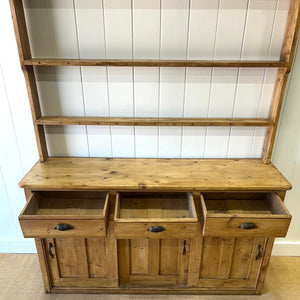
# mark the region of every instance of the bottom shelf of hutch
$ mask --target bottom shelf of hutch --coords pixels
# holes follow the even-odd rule
[[[52,158],[43,163],[37,163],[20,183],[26,194],[27,202],[19,218],[24,237],[35,237],[46,292],[61,293],[134,293],[231,294],[257,294],[261,292],[275,236],[286,236],[291,217],[283,203],[285,192],[292,187],[272,164],[266,165],[259,160],[184,160]]]

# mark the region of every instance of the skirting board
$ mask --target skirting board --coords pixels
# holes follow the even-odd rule
[[[1,240],[0,238],[0,253],[36,253],[36,249],[35,244],[33,239],[29,239],[11,240]]]
[[[273,247],[272,256],[300,256],[300,242],[275,242]]]

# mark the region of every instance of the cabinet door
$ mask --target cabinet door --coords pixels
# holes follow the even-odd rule
[[[200,264],[198,287],[221,287],[226,289],[231,287],[238,288],[255,288],[259,275],[260,268],[265,247],[266,241],[266,237],[246,237],[230,238],[204,237],[202,241],[202,250]]]
[[[120,285],[149,285],[176,285],[181,286],[187,284],[190,246],[190,240],[168,239],[122,239],[118,241],[118,253],[119,267]]]
[[[107,239],[102,237],[97,238],[48,238],[43,240],[47,258],[52,287],[68,287],[72,286],[79,287],[109,287],[116,286],[117,282],[113,277],[110,271],[108,254]]]

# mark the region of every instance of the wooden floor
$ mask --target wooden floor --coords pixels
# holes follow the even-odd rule
[[[221,300],[225,299],[248,300],[252,299],[263,300],[267,300],[271,299],[278,300],[300,300],[300,257],[272,257],[266,279],[263,296],[210,296],[154,295],[64,295],[54,294],[50,295],[44,293],[40,271],[36,254],[0,254],[0,300],[42,300],[46,299],[77,300],[103,299],[108,300],[153,300],[170,300],[168,299],[177,300],[210,300],[214,299]]]

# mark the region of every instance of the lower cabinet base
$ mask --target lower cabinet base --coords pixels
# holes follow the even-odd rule
[[[227,294],[234,295],[249,295],[262,294],[258,291],[253,289],[222,289],[192,288],[172,288],[174,287],[166,288],[159,288],[155,287],[149,288],[144,288],[140,287],[134,288],[88,288],[77,288],[71,287],[69,288],[51,288],[49,293],[74,294],[135,294],[170,294],[195,295],[205,295],[214,294],[223,295]]]
[[[177,236],[172,230],[168,236],[162,235],[148,238],[141,235],[135,236],[131,231],[118,237],[115,232],[114,211],[118,209],[118,203],[112,199],[108,216],[107,232],[106,236],[64,236],[63,232],[55,236],[35,238],[45,291],[47,293],[142,294],[184,294],[188,295],[213,294],[238,294],[242,295],[253,294],[261,294],[264,281],[275,237],[240,234],[236,236],[212,236],[202,235],[200,226],[194,235]],[[184,227],[189,225],[178,224],[177,219],[172,222]],[[196,196],[195,203],[199,204]],[[150,223],[146,222],[146,229]],[[139,204],[137,199],[134,204]],[[140,221],[139,225],[144,223]]]
[[[203,243],[198,249],[196,240],[186,240],[186,252],[184,256],[187,260],[192,254],[192,248],[196,249],[202,259],[199,266],[194,259],[189,260],[190,276],[193,269],[198,270],[196,275],[198,286],[187,286],[191,283],[187,279],[174,282],[169,280],[169,276],[158,275],[163,282],[152,281],[148,274],[141,274],[141,279],[127,281],[129,272],[138,273],[132,262],[141,262],[143,258],[151,266],[151,262],[154,246],[161,245],[160,255],[165,264],[167,260],[162,251],[172,253],[172,248],[178,257],[182,257],[182,240],[167,240],[166,242],[152,241],[147,245],[147,240],[141,240],[137,245],[137,240],[130,242],[126,240],[119,241],[118,246],[119,257],[115,281],[91,278],[87,275],[79,276],[82,264],[78,263],[80,256],[76,256],[73,263],[71,259],[73,246],[83,239],[66,239],[65,246],[65,251],[60,253],[61,241],[50,239],[55,246],[53,256],[49,258],[48,239],[35,239],[46,293],[56,293],[73,294],[78,293],[97,294],[184,294],[188,295],[213,294],[223,294],[248,295],[261,294],[274,240],[274,238],[236,238],[233,245],[231,239],[213,238],[199,239]],[[99,250],[100,239],[85,239],[85,246],[77,246],[76,252],[83,254],[83,249],[88,249],[91,254],[93,241]],[[93,264],[89,263],[87,269],[94,274],[96,268],[104,267],[104,262],[94,260]],[[223,255],[228,254],[226,246],[231,250],[230,268]],[[263,249],[261,256],[257,259],[256,247],[258,243],[262,245]],[[171,262],[178,268],[173,271],[179,274],[178,267],[182,265],[178,258]],[[228,271],[229,277],[240,277],[235,280],[231,278],[225,279],[223,270],[225,266]],[[237,266],[240,274],[236,272],[235,260],[238,260]],[[242,278],[244,271],[247,270],[247,277]],[[210,280],[207,274],[206,270],[210,270]],[[218,249],[222,249],[221,254],[217,255]],[[132,253],[132,258],[128,257],[128,253]],[[183,264],[185,270],[189,264]],[[146,253],[152,253],[151,255],[144,255],[146,249]],[[213,273],[217,266],[218,272]],[[131,262],[125,266],[125,261]],[[70,268],[67,274],[65,269]],[[70,279],[71,271],[74,273]],[[139,257],[139,252],[144,254]],[[212,278],[218,274],[218,278]],[[206,268],[207,263],[210,267]]]

